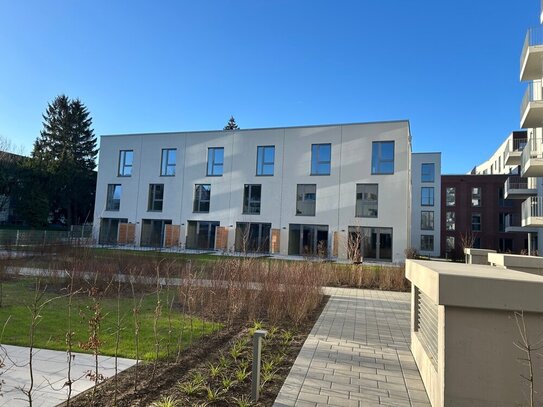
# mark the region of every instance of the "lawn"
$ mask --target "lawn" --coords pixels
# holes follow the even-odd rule
[[[176,293],[172,288],[168,294],[164,289],[160,296],[160,317],[156,320],[156,338],[154,331],[155,312],[157,305],[157,293],[136,294],[136,304],[141,306],[138,314],[140,323],[139,338],[139,358],[149,360],[155,357],[155,338],[159,340],[159,357],[163,358],[176,353],[181,335],[184,348],[193,341],[220,328],[219,324],[204,321],[198,318],[183,315],[176,302],[169,306]],[[117,318],[120,314],[120,339],[118,353],[118,357],[135,358],[134,302],[131,292],[124,292],[121,296],[117,307],[117,296],[113,293],[99,300],[102,310],[103,319],[100,324],[99,339],[103,342],[99,354],[115,356],[117,326]],[[0,325],[5,326],[2,340],[2,344],[28,346],[31,315],[29,308],[35,297],[35,279],[19,279],[4,283],[2,303],[0,310]],[[66,351],[66,334],[68,330],[68,297],[63,297],[54,300],[46,305],[42,311],[36,328],[35,347]],[[82,292],[73,297],[71,324],[72,323],[74,352],[91,352],[79,346],[89,340],[89,318],[92,314],[92,300],[86,292]],[[46,289],[40,302],[66,294],[62,290],[42,287]]]

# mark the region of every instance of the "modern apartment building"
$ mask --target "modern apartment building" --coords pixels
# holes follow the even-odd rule
[[[425,256],[440,257],[441,238],[440,234],[441,204],[441,153],[412,153],[412,214],[411,237],[411,247],[417,250],[418,253]]]
[[[402,262],[411,238],[411,136],[408,121],[385,122],[223,131],[114,135],[101,137],[99,165],[96,196],[94,237],[102,244],[132,244],[144,246],[176,246],[203,250],[252,251],[290,255],[327,255],[345,260],[356,245],[366,260]]]

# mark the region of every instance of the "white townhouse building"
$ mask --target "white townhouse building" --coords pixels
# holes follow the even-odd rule
[[[416,250],[422,255],[433,257],[440,257],[441,207],[441,153],[437,152],[435,153],[412,153],[412,215],[411,238],[411,247]]]
[[[289,255],[323,255],[346,259],[356,243],[365,260],[401,262],[405,259],[404,250],[411,245],[411,134],[408,120],[383,122],[235,130],[145,134],[110,135],[101,137],[94,221],[94,235],[100,244],[130,244],[161,247],[184,247],[188,249],[262,252]]]

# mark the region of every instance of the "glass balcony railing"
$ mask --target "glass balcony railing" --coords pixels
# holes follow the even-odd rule
[[[522,152],[522,165],[524,168],[529,159],[537,158],[543,158],[543,140],[540,138],[530,138],[527,142]]]
[[[520,65],[522,65],[526,57],[526,55],[530,46],[534,46],[543,45],[543,26],[538,26],[536,27],[529,28],[526,34],[523,49],[521,54]],[[542,7],[543,10],[543,4]]]
[[[522,222],[523,226],[528,224],[528,218],[543,217],[543,196],[533,196],[535,197],[530,197],[525,200],[522,204],[522,211],[521,209],[522,217]]]
[[[525,93],[521,105],[520,112],[520,116],[522,119],[530,102],[543,101],[543,85],[541,80],[536,80],[529,83]]]

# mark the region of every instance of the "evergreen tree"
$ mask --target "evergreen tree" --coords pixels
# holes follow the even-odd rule
[[[224,128],[223,130],[238,130],[239,128],[239,127],[236,122],[234,117],[232,116],[231,116],[227,124]]]
[[[62,220],[69,225],[84,222],[92,209],[94,202],[96,156],[98,151],[96,147],[97,142],[92,127],[92,119],[86,107],[79,99],[71,100],[66,95],[59,95],[53,102],[49,103],[43,118],[43,129],[35,142],[32,154],[33,164],[45,177],[50,211],[53,215],[53,221],[58,222]]]

